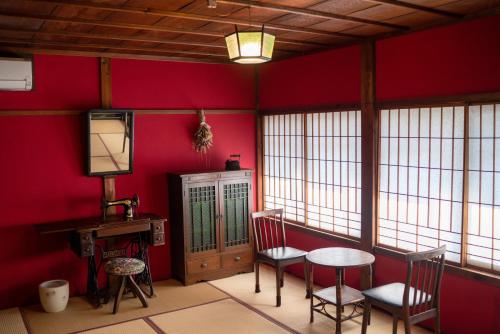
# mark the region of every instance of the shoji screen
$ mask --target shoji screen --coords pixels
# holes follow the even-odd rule
[[[469,142],[468,195],[467,248],[467,264],[476,266],[500,273],[500,104],[486,104],[469,106],[469,124],[468,128]]]
[[[264,136],[264,192],[264,209],[283,208],[285,218],[299,222],[305,222],[305,218],[304,165],[303,153],[304,139],[304,116],[301,114],[293,114],[289,115],[278,115],[264,116],[263,132]]]
[[[307,194],[308,226],[355,237],[360,237],[361,205],[361,128],[360,111],[342,111],[307,114]]]
[[[447,245],[447,260],[460,262],[462,229],[464,145],[464,107],[436,107],[424,108],[381,110],[380,120],[379,197],[378,244],[405,250],[418,251],[436,247],[443,244]]]

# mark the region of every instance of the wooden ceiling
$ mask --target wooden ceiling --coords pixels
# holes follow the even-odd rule
[[[249,1],[245,0],[216,0],[217,8],[208,8],[206,0],[1,0],[0,5],[0,53],[4,55],[34,53],[89,55],[117,57],[164,59],[210,62],[227,62],[227,53],[223,37],[234,31],[234,24],[241,30],[265,25],[267,31],[277,36],[273,59],[282,59],[358,42],[369,39],[405,33],[431,26],[452,23],[472,17],[500,12],[500,0],[278,0]]]

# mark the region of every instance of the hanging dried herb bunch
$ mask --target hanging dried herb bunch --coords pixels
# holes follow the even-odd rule
[[[194,135],[194,140],[195,150],[198,152],[205,153],[213,144],[213,135],[211,131],[211,127],[205,122],[205,115],[203,110],[199,110],[198,113],[200,121],[199,127]]]

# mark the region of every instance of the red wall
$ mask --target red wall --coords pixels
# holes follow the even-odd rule
[[[500,31],[500,15],[464,23],[415,33],[379,41],[376,48],[376,88],[378,100],[416,98],[435,96],[445,96],[496,91],[500,91],[500,45],[499,41]]]
[[[500,34],[500,15],[451,26],[414,33],[395,38],[382,40],[376,43],[376,88],[378,100],[417,98],[500,91],[500,45],[498,38]],[[360,102],[360,47],[334,50],[315,55],[272,63],[261,69],[261,105],[263,109],[272,108],[314,106],[344,102]],[[480,333],[500,333],[500,321],[498,314],[500,307],[500,289],[491,285],[445,273],[443,280],[442,301],[442,332],[457,334]],[[376,255],[374,284],[379,285],[403,279],[405,272],[404,263],[389,257]],[[289,227],[286,234],[290,245],[307,250],[323,247],[345,246],[349,245],[308,235]],[[314,276],[317,283],[326,286],[334,284],[334,272],[318,269]],[[359,271],[351,270],[346,275],[348,284],[359,287]],[[296,265],[289,270],[302,277],[302,266]]]
[[[254,69],[250,66],[226,65],[216,64],[210,65],[198,63],[163,62],[117,59],[113,59],[112,64],[113,108],[164,109],[168,108],[173,109],[203,108],[212,109],[220,108],[251,109],[255,107],[254,80]]]
[[[0,91],[0,109],[3,110],[65,110],[69,109],[84,110],[100,106],[99,62],[98,58],[82,57],[58,56],[35,56],[33,61],[34,71],[34,87],[33,91],[25,92],[16,92]]]
[[[360,101],[360,46],[353,46],[346,48],[338,49],[311,55],[270,63],[262,66],[260,72],[260,108],[263,109],[329,105],[341,103],[355,103]]]
[[[39,236],[32,225],[39,223],[99,215],[103,181],[98,177],[84,176],[85,136],[85,116],[56,116],[0,116],[0,213],[0,260],[4,275],[0,275],[0,308],[37,302],[37,284],[48,279],[60,278],[69,279],[72,295],[85,292],[86,262],[69,251],[65,235]],[[242,167],[255,168],[255,117],[251,114],[207,115],[207,121],[212,127],[214,135],[214,146],[205,157],[193,151],[191,137],[198,124],[197,115],[136,115],[135,131],[134,174],[116,177],[117,196],[130,196],[137,192],[141,200],[141,211],[155,212],[168,217],[167,172],[183,170],[193,171],[222,168],[230,153],[241,153]],[[124,60],[112,60],[113,98],[115,108],[162,108],[188,109],[200,107],[225,109],[254,108],[253,69],[249,67]],[[0,110],[58,110],[99,108],[99,61],[95,58],[46,56],[35,56],[35,92],[0,92]],[[169,239],[167,234],[167,245],[151,248],[151,262],[152,272],[154,280],[170,278],[170,262]],[[63,80],[70,72],[74,81],[73,87]]]

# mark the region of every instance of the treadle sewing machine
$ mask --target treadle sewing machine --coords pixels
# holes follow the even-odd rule
[[[103,200],[103,216],[90,218],[43,224],[35,226],[40,234],[58,233],[69,232],[70,247],[80,258],[88,258],[87,294],[93,304],[99,307],[101,298],[98,281],[98,274],[103,261],[108,258],[129,255],[138,258],[144,261],[146,265],[144,272],[135,280],[148,288],[144,293],[149,296],[153,296],[153,289],[149,262],[148,245],[156,246],[164,244],[164,225],[165,219],[154,214],[146,213],[134,215],[133,208],[138,206],[139,202],[137,195],[131,199],[124,199],[113,201]],[[124,215],[118,215],[106,216],[105,212],[107,208],[116,205],[124,205]],[[107,247],[95,242],[100,239],[106,240],[113,244],[117,241],[128,241],[127,246],[121,248]]]

